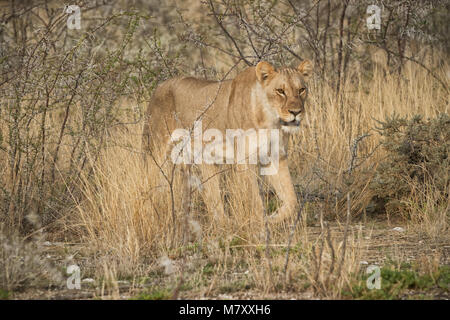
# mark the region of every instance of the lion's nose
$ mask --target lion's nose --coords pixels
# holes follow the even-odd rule
[[[301,109],[297,109],[299,110],[289,110],[289,112],[295,116],[296,116],[301,113]]]

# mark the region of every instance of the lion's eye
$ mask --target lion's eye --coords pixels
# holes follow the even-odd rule
[[[304,92],[305,94],[306,88],[302,87],[304,88],[300,88],[299,91],[299,95],[302,95]]]
[[[283,89],[276,89],[276,91],[278,94],[285,95],[285,93]]]

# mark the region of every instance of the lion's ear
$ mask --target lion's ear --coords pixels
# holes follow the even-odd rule
[[[309,60],[305,60],[301,62],[297,68],[300,73],[305,77],[307,78],[311,76],[312,75],[313,65],[311,61]]]
[[[260,61],[256,66],[256,76],[259,82],[263,82],[265,80],[271,75],[275,72],[275,70],[273,66],[269,63],[264,61]]]

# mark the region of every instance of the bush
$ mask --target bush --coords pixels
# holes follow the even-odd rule
[[[154,61],[139,52],[128,58],[127,53],[132,45],[136,29],[143,17],[135,12],[124,12],[100,21],[94,20],[81,31],[43,34],[37,33],[26,42],[17,40],[9,29],[4,30],[0,56],[0,68],[6,71],[0,77],[0,185],[0,221],[24,233],[29,232],[30,227],[24,218],[29,212],[35,210],[45,226],[59,218],[73,202],[79,193],[77,188],[79,175],[89,173],[96,162],[101,151],[106,148],[113,130],[121,127],[125,123],[138,123],[142,117],[139,108],[139,103],[151,88],[156,75],[151,66]],[[125,24],[122,35],[115,37],[115,45],[101,46],[103,39],[112,37],[110,33],[115,31],[111,24]],[[39,23],[33,20],[30,13],[31,30],[39,30]],[[55,29],[65,30],[64,19]],[[30,36],[24,27],[23,37]]]
[[[450,118],[448,114],[443,113],[432,119],[423,120],[422,116],[417,115],[409,119],[393,116],[380,123],[381,127],[377,129],[383,138],[382,145],[387,153],[386,157],[377,168],[375,177],[370,187],[375,193],[376,201],[381,202],[389,213],[403,209],[407,199],[411,199],[412,194],[425,196],[431,188],[440,195],[437,199],[448,199],[450,165],[449,161],[450,143]]]

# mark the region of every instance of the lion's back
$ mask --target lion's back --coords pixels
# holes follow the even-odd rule
[[[144,135],[148,141],[150,135],[157,136],[163,135],[157,140],[169,138],[171,132],[177,128],[189,128],[195,120],[204,119],[214,119],[215,125],[218,126],[223,122],[227,110],[231,84],[231,80],[221,81],[223,82],[198,79],[193,77],[179,76],[167,80],[163,82],[156,88],[148,105],[144,127]]]

